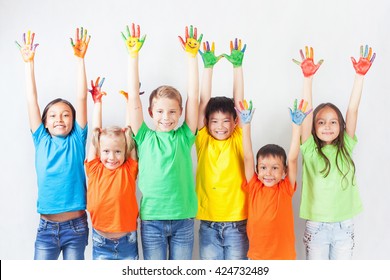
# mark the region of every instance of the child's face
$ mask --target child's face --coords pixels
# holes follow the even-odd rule
[[[102,135],[100,138],[100,159],[103,164],[107,169],[114,170],[123,164],[125,160],[126,150],[125,152],[126,146],[125,137],[108,135]]]
[[[234,130],[234,129],[237,124],[233,117],[230,113],[226,113],[218,111],[211,114],[210,114],[207,126],[209,132],[215,139],[220,140],[225,140],[229,138],[232,134]]]
[[[281,179],[285,177],[286,173],[285,171],[285,167],[281,158],[270,155],[271,156],[261,157],[261,155],[258,159],[258,179],[267,187],[272,187],[279,183]]]
[[[164,132],[168,132],[176,128],[178,124],[180,117],[182,113],[182,110],[177,100],[163,97],[159,97],[161,98],[154,99],[152,103],[152,109],[149,108],[149,113],[153,120],[157,131]]]
[[[73,117],[71,108],[66,104],[62,102],[59,102],[52,105],[47,112],[47,115],[46,119],[45,128],[47,128],[49,132],[52,136],[60,136],[64,137],[68,135],[71,131],[73,127]]]
[[[327,144],[331,144],[338,136],[340,132],[340,127],[339,120],[337,114],[333,109],[329,107],[324,107],[326,108],[321,109],[316,116],[315,121],[315,132],[317,137],[322,141]]]

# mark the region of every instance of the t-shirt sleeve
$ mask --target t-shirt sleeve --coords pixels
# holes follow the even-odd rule
[[[44,126],[43,123],[41,123],[35,132],[32,133],[32,137],[34,142],[35,147],[36,147],[42,138],[45,137],[49,136],[49,135]]]
[[[313,135],[310,135],[308,139],[303,143],[300,146],[301,152],[304,153],[309,149],[310,149],[315,145]]]
[[[198,133],[197,129],[194,135],[193,133],[186,123],[185,121],[182,126],[180,128],[185,136],[188,142],[188,145],[191,146],[194,144],[196,137],[198,134]]]
[[[100,158],[96,157],[96,158],[88,162],[86,159],[84,163],[85,164],[86,170],[86,174],[88,177],[96,173],[101,162],[100,163]]]
[[[345,145],[348,151],[351,152],[352,152],[358,141],[357,140],[356,134],[353,138],[351,137],[345,132],[344,135],[344,139]]]
[[[242,188],[245,192],[249,192],[255,185],[257,181],[257,175],[255,172],[254,174],[250,181],[248,183],[245,179],[244,181],[243,179]]]
[[[81,128],[79,124],[76,121],[74,124],[74,134],[75,132],[84,144],[85,145],[86,143],[88,131],[88,124],[86,124],[84,128]]]
[[[145,139],[146,133],[150,130],[144,121],[143,122],[141,126],[136,135],[133,135],[133,139],[134,139],[137,145],[139,145]]]
[[[125,163],[124,163],[128,171],[134,179],[136,179],[138,174],[138,162],[130,157],[129,157]]]
[[[287,176],[283,179],[283,183],[282,185],[285,191],[291,196],[295,193],[297,184],[296,181],[293,187],[290,181],[288,176]]]

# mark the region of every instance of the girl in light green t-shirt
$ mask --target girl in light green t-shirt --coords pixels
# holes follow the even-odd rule
[[[307,220],[304,238],[307,259],[351,259],[354,246],[354,226],[352,218],[362,211],[362,204],[359,195],[355,175],[355,165],[351,157],[353,149],[357,141],[355,135],[357,116],[363,85],[364,76],[371,66],[375,58],[371,48],[361,46],[360,61],[351,58],[356,74],[345,121],[339,109],[331,103],[324,103],[317,106],[312,115],[307,116],[309,120],[302,125],[301,148],[303,161],[302,192],[300,211],[300,217]],[[306,47],[306,56],[300,51],[302,62],[292,60],[301,66],[304,76],[303,98],[308,101],[310,108],[312,104],[312,82],[313,76],[323,62],[322,60],[316,65],[313,61],[313,49]]]

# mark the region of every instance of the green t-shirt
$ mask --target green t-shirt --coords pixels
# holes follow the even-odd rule
[[[318,152],[313,136],[310,136],[305,143],[301,144],[301,149],[303,161],[302,188],[302,193],[300,209],[300,217],[308,220],[322,222],[340,222],[351,218],[358,214],[363,209],[361,200],[359,196],[358,187],[353,172],[352,165],[350,169],[345,179],[336,166],[336,159],[337,147],[333,145],[327,145],[322,148],[323,153],[326,155],[330,162],[330,172],[326,178],[320,171],[325,168],[325,162]],[[351,156],[353,149],[357,142],[356,137],[352,138],[345,132],[344,141],[344,145]],[[344,174],[347,172],[348,168],[345,163],[345,159],[340,159],[339,155],[339,165]]]
[[[195,183],[192,164],[191,150],[195,140],[195,136],[185,122],[179,129],[168,132],[159,132],[149,129],[144,122],[138,132],[134,137],[137,146],[137,150],[139,158],[139,165],[138,186],[142,194],[140,209],[140,215],[142,220],[174,220],[191,218],[195,217],[197,210],[197,200],[195,190]]]

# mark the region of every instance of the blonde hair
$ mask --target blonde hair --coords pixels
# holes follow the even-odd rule
[[[125,145],[126,143],[125,152],[125,161],[130,155],[131,151],[135,148],[135,144],[134,140],[132,136],[133,134],[132,130],[130,126],[123,128],[116,126],[112,126],[102,129],[100,128],[96,128],[93,130],[92,143],[96,149],[97,150],[97,154],[100,154],[100,137],[103,136],[112,136],[119,137],[124,136],[125,138]]]
[[[155,99],[162,98],[167,98],[172,99],[178,101],[180,108],[182,108],[182,97],[179,91],[175,88],[171,86],[163,85],[153,90],[149,98],[149,109],[151,109],[153,104],[153,100]]]

